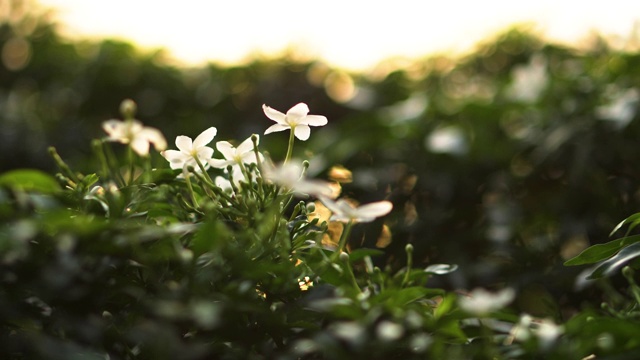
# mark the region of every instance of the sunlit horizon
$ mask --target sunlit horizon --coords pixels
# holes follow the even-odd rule
[[[39,0],[40,4],[55,10],[55,17],[63,34],[71,38],[113,38],[130,41],[144,48],[165,48],[173,58],[186,65],[198,65],[208,61],[226,64],[241,62],[256,54],[271,56],[288,51],[307,57],[321,59],[332,66],[359,71],[370,69],[387,58],[418,58],[437,53],[460,53],[472,50],[474,45],[514,26],[521,25],[551,41],[576,44],[596,32],[606,37],[630,38],[635,31],[640,12],[640,3],[617,0],[608,1],[605,6],[594,3],[543,0],[533,3],[491,0],[480,3],[473,1],[451,1],[432,4],[406,0],[382,3],[328,0],[321,5],[291,0],[258,1],[250,0],[218,3],[191,0],[183,0],[178,3],[146,0],[97,2],[82,0]]]

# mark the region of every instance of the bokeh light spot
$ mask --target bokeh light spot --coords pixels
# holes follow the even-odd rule
[[[16,71],[23,69],[27,66],[31,58],[31,45],[26,39],[15,37],[6,42],[3,47],[1,56],[3,65],[9,70]]]

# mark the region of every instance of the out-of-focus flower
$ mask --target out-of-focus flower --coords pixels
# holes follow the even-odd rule
[[[540,347],[544,349],[550,347],[554,343],[556,339],[564,333],[564,328],[549,319],[543,319],[533,323],[538,325],[534,327],[533,332],[538,339],[540,343]]]
[[[158,129],[150,127],[144,127],[140,121],[133,119],[124,121],[115,119],[111,119],[102,123],[103,130],[108,134],[107,141],[112,141],[119,142],[123,144],[129,144],[134,151],[141,156],[147,156],[149,153],[150,142],[159,151],[166,149],[167,145],[165,138]]]
[[[308,115],[309,109],[307,105],[303,103],[299,103],[288,110],[286,114],[276,110],[266,105],[263,105],[263,110],[266,116],[277,123],[268,128],[265,132],[265,135],[273,132],[284,131],[289,129],[294,132],[296,138],[303,141],[307,140],[310,135],[310,126],[323,126],[327,124],[327,119],[325,116],[315,115]]]
[[[515,67],[512,73],[513,81],[507,89],[509,98],[527,103],[533,103],[537,101],[542,93],[546,88],[549,81],[549,77],[547,73],[547,63],[545,58],[541,55],[535,55],[531,57],[529,64]]]
[[[303,173],[303,167],[298,161],[293,161],[279,166],[275,166],[267,162],[264,164],[264,174],[265,178],[282,187],[295,193],[315,196],[318,197],[329,197],[333,196],[334,192],[331,186],[326,182],[319,180],[309,180],[304,178]]]
[[[328,174],[328,178],[333,181],[340,183],[350,183],[353,181],[353,177],[352,172],[348,169],[340,165],[336,165],[331,167]]]
[[[504,307],[513,301],[515,297],[515,291],[511,288],[506,288],[500,291],[493,293],[481,288],[477,288],[470,292],[467,297],[462,297],[458,299],[458,304],[462,310],[475,315],[485,315],[491,312],[496,311]]]
[[[455,126],[448,126],[436,129],[425,138],[425,145],[428,150],[434,153],[447,153],[455,155],[463,155],[467,153],[468,147],[463,131],[459,128]]]
[[[537,338],[539,347],[544,350],[549,348],[564,332],[563,326],[558,325],[550,319],[536,319],[527,314],[523,314],[520,318],[519,322],[511,329],[510,334],[511,340],[524,341],[528,341],[533,336]]]
[[[213,159],[209,160],[210,165],[217,168],[225,168],[230,165],[249,164],[257,163],[256,155],[255,155],[253,142],[250,136],[237,147],[235,147],[230,143],[226,141],[220,141],[216,143],[216,148],[224,157],[224,159]],[[262,154],[258,153],[259,160],[263,162],[263,158]],[[257,137],[256,145],[259,143],[259,137]]]
[[[176,137],[175,143],[178,150],[166,150],[161,153],[169,162],[172,169],[182,169],[184,175],[188,166],[193,166],[196,171],[201,171],[197,163],[200,162],[203,167],[207,168],[214,152],[213,148],[207,146],[213,139],[218,131],[215,127],[210,127],[195,138],[195,140],[183,135]]]
[[[356,207],[346,200],[342,199],[335,201],[325,198],[321,198],[323,203],[332,213],[330,220],[334,221],[338,221],[346,223],[351,222],[370,222],[379,217],[386,215],[392,210],[393,206],[391,202],[385,200],[383,201],[375,202]]]
[[[617,91],[613,97],[612,101],[605,105],[596,108],[596,114],[598,118],[615,122],[620,129],[625,127],[635,117],[637,105],[640,100],[640,93],[634,88],[623,91]]]

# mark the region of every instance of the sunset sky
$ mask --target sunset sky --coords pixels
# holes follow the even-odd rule
[[[288,47],[300,53],[324,59],[331,65],[353,70],[365,70],[383,59],[395,56],[412,57],[447,51],[466,51],[479,41],[487,39],[493,34],[515,24],[527,24],[538,32],[555,41],[574,42],[584,39],[595,30],[603,34],[628,38],[640,16],[640,1],[616,0],[603,1],[545,0],[532,1],[464,0],[435,1],[401,0],[390,1],[326,0],[322,1],[288,0],[266,0],[207,1],[120,0],[98,1],[76,0],[39,0],[41,4],[56,9],[58,19],[66,35],[74,37],[113,37],[130,40],[149,48],[166,47],[173,57],[185,63],[196,64],[209,60],[226,63],[239,61],[256,52],[272,55]]]

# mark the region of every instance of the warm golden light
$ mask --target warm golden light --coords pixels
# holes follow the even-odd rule
[[[572,42],[587,37],[593,29],[604,34],[629,38],[640,13],[640,2],[621,0],[610,0],[605,4],[572,0],[562,1],[542,0],[533,2],[494,0],[478,1],[468,0],[432,2],[428,1],[398,0],[393,3],[327,0],[322,2],[310,2],[289,0],[261,1],[257,0],[216,2],[211,1],[183,0],[178,2],[114,0],[108,1],[64,0],[40,0],[41,4],[55,8],[68,36],[116,37],[130,39],[146,47],[166,47],[180,60],[193,64],[209,60],[220,62],[237,62],[252,54],[270,54],[299,49],[306,54],[325,59],[330,65],[349,70],[369,69],[382,60],[391,57],[417,57],[445,51],[467,51],[479,41],[516,24],[531,24],[551,39]]]

